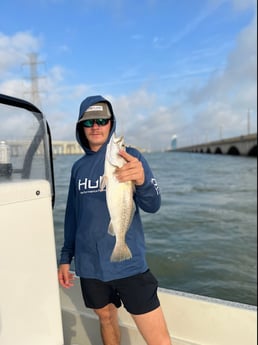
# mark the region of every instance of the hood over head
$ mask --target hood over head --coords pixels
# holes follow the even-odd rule
[[[103,146],[107,147],[106,146],[110,138],[115,131],[116,127],[116,121],[112,106],[108,100],[98,94],[97,96],[90,96],[84,99],[81,104],[80,107],[78,120],[76,126],[76,137],[78,142],[85,152],[87,153],[91,152],[88,141],[85,136],[82,124],[83,121],[89,119],[99,119],[97,118],[106,119],[111,119],[112,123],[109,137],[107,141]]]

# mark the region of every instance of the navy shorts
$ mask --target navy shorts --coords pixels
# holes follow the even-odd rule
[[[145,314],[154,310],[160,306],[160,302],[157,294],[158,284],[156,279],[149,270],[147,272],[126,278],[121,279],[108,282],[103,282],[99,280],[93,279],[80,278],[81,284],[82,294],[86,307],[93,309],[99,309],[103,308],[109,304],[114,304],[118,309],[123,305],[130,314],[137,315]]]

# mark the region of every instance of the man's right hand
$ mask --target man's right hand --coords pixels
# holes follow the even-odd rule
[[[69,288],[73,286],[74,286],[74,284],[73,282],[75,278],[73,273],[70,272],[70,265],[68,264],[62,264],[59,266],[58,273],[58,279],[61,286],[65,288]]]

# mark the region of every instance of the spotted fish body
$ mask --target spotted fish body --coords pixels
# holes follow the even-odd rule
[[[117,137],[113,134],[107,147],[105,162],[105,169],[103,181],[103,185],[106,186],[106,198],[111,220],[108,230],[109,234],[116,237],[116,243],[111,258],[111,262],[118,262],[130,259],[132,258],[132,254],[126,242],[126,234],[131,224],[135,211],[135,206],[133,198],[134,188],[133,182],[120,183],[115,176],[115,172],[117,168],[121,168],[125,163],[125,161],[119,154],[119,150],[125,150],[123,137]]]

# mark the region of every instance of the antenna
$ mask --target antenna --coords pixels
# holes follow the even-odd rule
[[[38,61],[38,57],[36,53],[31,53],[27,56],[29,57],[29,62],[27,63],[22,64],[25,65],[29,65],[30,71],[31,91],[29,92],[31,96],[31,102],[40,108],[41,108],[41,102],[39,92],[38,81],[40,77],[39,78],[38,73],[37,66],[43,62]]]

